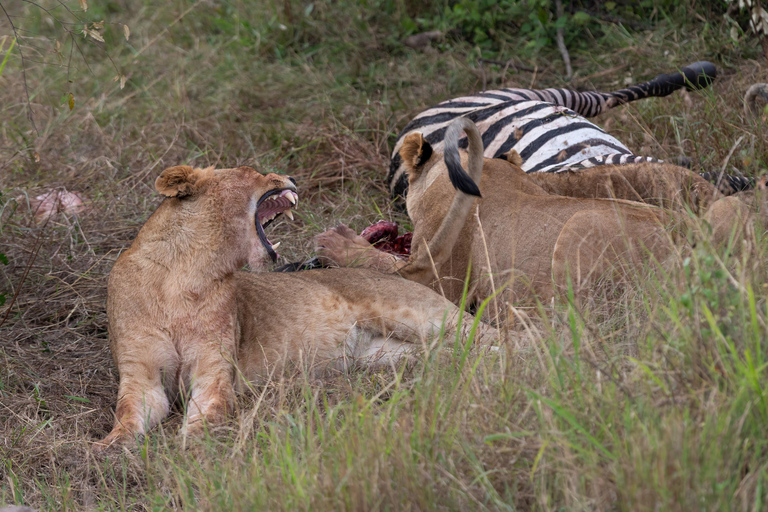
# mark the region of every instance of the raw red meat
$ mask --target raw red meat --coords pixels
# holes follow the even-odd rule
[[[375,246],[392,241],[398,236],[398,227],[397,223],[383,220],[375,223],[363,230],[360,236]]]
[[[370,226],[363,231],[360,236],[380,250],[401,257],[406,258],[410,255],[412,235],[412,233],[408,232],[398,237],[398,223],[382,220]]]

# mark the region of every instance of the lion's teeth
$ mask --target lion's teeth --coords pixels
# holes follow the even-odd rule
[[[296,200],[293,193],[289,191],[287,195],[286,193],[286,196],[292,204],[296,205]],[[297,195],[296,197],[298,197]]]
[[[278,248],[281,243],[282,242],[277,242],[272,244],[272,249],[275,250]]]
[[[292,212],[290,211],[292,210],[287,210],[284,212],[288,218],[292,221],[294,220],[294,217]]]

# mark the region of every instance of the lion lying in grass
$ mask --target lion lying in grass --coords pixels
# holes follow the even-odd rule
[[[417,283],[363,269],[320,270],[295,274],[251,273],[239,270],[247,263],[256,271],[277,258],[274,245],[268,241],[263,229],[279,214],[289,215],[298,198],[293,179],[275,174],[263,175],[248,167],[217,170],[182,166],[166,169],[156,180],[156,190],[167,197],[144,225],[129,249],[120,255],[109,276],[107,309],[111,350],[120,378],[114,426],[110,434],[96,445],[98,449],[129,441],[153,428],[167,415],[174,398],[183,393],[187,404],[186,427],[190,433],[200,432],[205,422],[218,423],[233,409],[236,385],[265,379],[288,363],[311,368],[344,368],[353,363],[386,365],[410,350],[419,341],[445,327],[447,336],[456,333],[460,312],[451,302]],[[496,339],[496,330],[480,325],[477,336],[483,343]],[[467,335],[473,320],[468,315],[461,330]]]
[[[505,160],[483,158],[483,142],[475,125],[465,117],[451,123],[445,137],[445,155],[435,153],[419,132],[408,135],[399,153],[409,177],[407,208],[414,226],[411,256],[406,260],[377,250],[344,225],[316,237],[320,260],[326,264],[370,267],[386,272],[397,272],[406,278],[435,288],[457,303],[471,263],[469,303],[483,300],[508,283],[505,300],[514,305],[533,295],[544,299],[572,284],[577,293],[590,290],[600,278],[623,278],[649,260],[663,262],[678,244],[675,225],[685,222],[686,216],[677,214],[683,205],[702,212],[715,226],[714,240],[725,241],[735,227],[741,235],[748,226],[749,214],[746,205],[734,197],[722,198],[713,185],[693,173],[676,166],[659,163],[603,167],[571,174],[527,174],[521,170],[519,156],[513,152]],[[469,138],[468,153],[458,154],[458,140],[463,130]],[[650,206],[648,201],[668,208]],[[471,177],[461,167],[468,166]]]

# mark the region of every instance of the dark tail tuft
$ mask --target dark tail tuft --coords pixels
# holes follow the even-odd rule
[[[450,180],[455,189],[470,195],[481,197],[478,186],[466,172],[462,167],[457,146],[449,147],[446,144],[444,158],[448,171]]]
[[[466,132],[468,145],[470,171],[478,181],[482,173],[483,157],[483,142],[476,125],[468,118],[460,117],[452,121],[445,132],[444,141],[444,160],[447,166],[450,180],[455,189],[472,196],[481,197],[479,188],[473,177],[468,174],[462,166],[459,154],[459,140],[462,134]]]

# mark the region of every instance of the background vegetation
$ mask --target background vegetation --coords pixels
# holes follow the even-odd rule
[[[390,203],[383,183],[393,138],[414,114],[438,101],[483,88],[564,86],[610,90],[701,60],[715,61],[721,74],[711,90],[631,104],[597,120],[637,153],[666,158],[685,154],[707,170],[733,164],[748,176],[764,174],[768,161],[765,120],[743,115],[741,99],[748,85],[768,79],[766,60],[743,12],[719,1],[565,2],[563,17],[548,0],[476,0],[409,2],[394,0],[314,2],[290,0],[43,1],[0,2],[10,18],[0,18],[0,111],[0,294],[0,322],[0,504],[27,504],[43,510],[254,510],[420,510],[437,508],[469,510],[765,510],[768,494],[767,312],[766,251],[763,243],[751,260],[735,258],[702,244],[665,274],[640,275],[636,286],[621,295],[606,293],[578,310],[562,300],[521,314],[518,328],[532,334],[531,346],[511,346],[492,356],[438,350],[398,372],[350,372],[321,382],[290,374],[243,395],[233,421],[187,451],[179,449],[179,412],[135,449],[101,458],[91,454],[91,443],[109,432],[117,389],[106,337],[105,286],[110,266],[160,201],[152,182],[163,168],[179,164],[227,166],[246,165],[293,175],[299,183],[301,200],[296,223],[280,222],[270,230],[287,261],[311,256],[311,236],[343,220],[358,229],[384,216],[408,225],[407,217]],[[25,201],[55,186],[84,194],[89,208],[79,216],[60,215],[37,226]],[[569,83],[554,39],[561,26],[575,72]],[[443,35],[415,49],[402,43],[408,36],[438,29]]]

